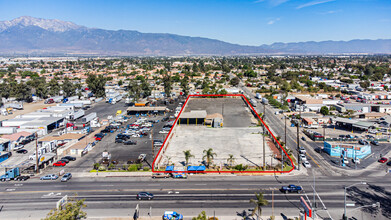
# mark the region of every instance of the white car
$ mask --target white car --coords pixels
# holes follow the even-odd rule
[[[349,164],[349,162],[347,158],[343,158],[342,161],[344,164]]]
[[[16,145],[13,149],[16,151],[21,149],[24,148],[24,145],[20,144],[21,145]]]
[[[301,161],[307,161],[307,159],[305,155],[304,154],[300,154],[299,156]]]
[[[304,163],[303,161],[303,166],[307,168],[311,168],[311,164],[307,161],[305,161]]]
[[[168,134],[169,132],[170,131],[163,130],[158,132],[161,134]]]

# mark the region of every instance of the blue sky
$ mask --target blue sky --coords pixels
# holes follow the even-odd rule
[[[36,17],[65,20],[89,27],[93,27],[114,30],[123,29],[151,33],[171,33],[190,36],[206,37],[246,45],[258,45],[282,42],[365,39],[391,39],[391,0],[141,0],[135,1],[129,0],[25,0],[0,0],[0,20],[11,20],[17,17],[26,15]]]

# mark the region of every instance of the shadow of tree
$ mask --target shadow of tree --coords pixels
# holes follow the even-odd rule
[[[385,217],[391,219],[391,193],[387,191],[382,187],[376,185],[368,184],[367,190],[362,190],[356,187],[352,187],[347,189],[348,197],[350,199],[356,203],[357,207],[362,206],[369,205],[373,204],[377,202],[380,202],[381,214]],[[376,208],[375,208],[370,207],[361,209],[365,212],[375,215],[375,216],[379,214],[379,210],[376,206]],[[374,191],[374,193],[368,192],[368,188]]]

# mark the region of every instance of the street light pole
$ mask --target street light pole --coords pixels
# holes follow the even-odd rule
[[[343,218],[343,220],[347,220],[346,211],[346,189],[347,189],[356,185],[361,184],[365,185],[368,183],[364,182],[359,182],[361,183],[356,183],[349,186],[345,186],[344,189],[344,212],[342,220]]]
[[[282,172],[284,169],[284,155],[283,146],[281,146],[281,158],[282,164],[281,168],[282,166]],[[286,131],[287,128],[286,123],[286,116],[284,116],[285,128],[285,136],[284,138],[285,146],[287,146]]]
[[[263,111],[264,109],[263,114],[263,123],[264,121],[263,128],[263,169],[265,172],[266,168],[266,164],[265,149],[265,134],[266,136],[265,128],[266,130],[265,121],[266,117],[265,112],[265,104],[263,104],[264,107]]]

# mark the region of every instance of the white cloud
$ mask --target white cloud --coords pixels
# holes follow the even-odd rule
[[[272,6],[274,6],[272,7],[280,5],[288,1],[290,0],[257,0],[253,2],[256,3],[266,2]]]
[[[335,1],[337,0],[316,0],[314,1],[313,1],[300,5],[297,7],[295,8],[297,9],[306,8],[304,7],[309,7],[317,5],[326,3]]]
[[[333,14],[342,12],[342,10],[332,10],[328,11],[322,12],[319,14],[325,15],[329,14]]]
[[[272,25],[281,19],[279,18],[274,18],[276,19],[272,19],[267,22],[267,25]]]

